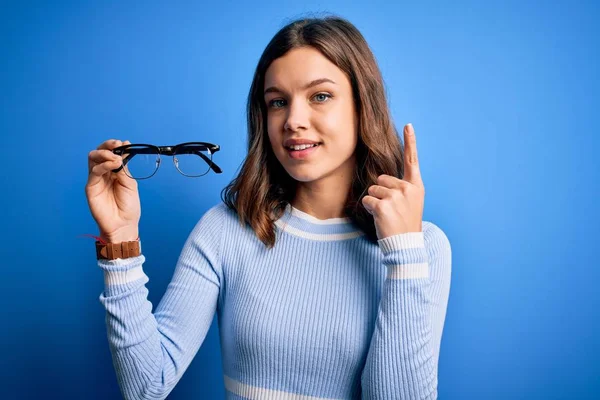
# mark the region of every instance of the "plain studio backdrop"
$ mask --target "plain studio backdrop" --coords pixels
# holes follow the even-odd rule
[[[98,299],[104,284],[95,256],[94,239],[79,235],[99,233],[86,203],[87,153],[109,138],[166,146],[188,141],[210,141],[222,147],[215,160],[225,173],[189,179],[179,174],[168,156],[154,177],[139,183],[142,206],[140,227],[150,299],[155,309],[170,280],[185,239],[208,208],[220,201],[220,190],[235,176],[246,153],[245,103],[254,69],[263,49],[278,29],[295,17],[335,13],[352,21],[366,37],[382,70],[396,127],[413,122],[426,192],[424,219],[438,224],[450,239],[453,255],[451,291],[439,362],[439,398],[446,399],[591,399],[600,397],[599,261],[600,213],[597,203],[600,168],[597,161],[599,92],[600,9],[597,2],[439,2],[411,3],[319,1],[273,2],[123,2],[109,1],[67,2],[16,2],[2,2],[0,9],[0,132],[2,140],[1,322],[2,399],[117,399],[120,395],[106,337],[105,312]],[[218,330],[214,322],[200,350],[169,399],[221,399],[224,394]]]

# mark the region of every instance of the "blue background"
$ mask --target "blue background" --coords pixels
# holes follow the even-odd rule
[[[349,5],[340,1],[183,3],[94,1],[68,3],[2,2],[0,14],[0,132],[3,146],[1,271],[2,315],[1,344],[2,398],[112,399],[120,397],[106,337],[104,310],[98,299],[104,280],[95,260],[94,239],[78,235],[98,233],[86,203],[87,155],[103,141],[112,138],[167,146],[186,141],[210,141],[223,146],[215,158],[225,172],[196,179],[182,177],[168,159],[152,179],[141,182],[142,216],[140,231],[147,260],[149,299],[155,308],[166,288],[187,235],[206,210],[219,201],[219,191],[235,176],[246,152],[245,102],[255,65],[268,41],[282,25],[309,12],[333,12],[347,18],[361,30],[375,53],[384,77],[396,126],[414,123],[423,177],[427,190],[424,218],[445,230],[453,249],[453,277],[439,365],[440,399],[591,399],[600,397],[599,261],[600,212],[597,203],[600,169],[597,161],[599,92],[600,6],[591,2],[431,2],[391,5],[386,1]],[[214,323],[204,344],[171,395],[170,399],[216,399],[224,397],[218,332]]]

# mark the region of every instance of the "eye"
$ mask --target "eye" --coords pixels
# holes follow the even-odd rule
[[[268,102],[268,104],[269,108],[280,108],[284,106],[285,105],[285,101],[282,99],[274,99]]]
[[[317,93],[313,98],[319,103],[323,103],[327,101],[331,98],[333,97],[333,96],[327,93]]]

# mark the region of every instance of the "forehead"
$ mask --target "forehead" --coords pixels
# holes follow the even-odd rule
[[[311,81],[322,78],[329,78],[336,82],[340,83],[346,78],[344,72],[340,69],[315,48],[306,46],[290,50],[283,56],[273,61],[267,70],[265,76],[265,88],[273,86],[294,88],[292,87],[301,86]]]

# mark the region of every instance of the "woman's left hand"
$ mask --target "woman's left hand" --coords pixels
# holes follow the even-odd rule
[[[415,133],[412,124],[407,124],[404,128],[404,180],[388,175],[379,175],[377,185],[369,186],[368,195],[363,198],[362,202],[366,209],[373,215],[378,239],[381,239],[398,234],[412,232],[421,232],[425,190],[421,176],[418,162]]]

